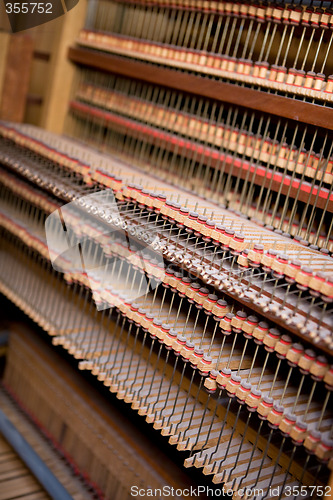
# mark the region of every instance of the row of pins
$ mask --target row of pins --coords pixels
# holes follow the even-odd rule
[[[284,356],[275,357],[269,344],[265,342],[267,349],[259,352],[255,343],[246,348],[246,338],[234,333],[231,337],[227,334],[219,349],[217,342],[211,352],[219,350],[218,369],[221,362],[226,366],[220,372],[228,381],[219,380],[219,389],[205,393],[202,388],[207,382],[208,369],[200,369],[187,358],[185,347],[191,352],[191,345],[181,333],[171,344],[159,337],[151,327],[142,328],[137,318],[128,319],[130,312],[115,308],[97,312],[90,293],[82,286],[69,287],[62,278],[53,273],[33,256],[26,256],[30,264],[24,262],[25,249],[19,250],[16,244],[4,240],[3,264],[1,274],[5,288],[9,284],[13,300],[54,336],[54,343],[63,345],[72,355],[80,360],[80,368],[89,370],[121,399],[128,403],[165,435],[180,450],[190,450],[190,455],[185,464],[204,468],[204,474],[213,474],[216,484],[227,480],[236,493],[241,485],[250,487],[259,486],[268,492],[271,486],[282,486],[280,498],[284,497],[282,491],[286,485],[304,481],[308,484],[317,484],[318,476],[324,478],[326,473],[322,463],[327,462],[329,455],[331,420],[328,405],[330,393],[320,381],[320,373],[315,371],[312,378],[306,376],[306,370],[299,371],[297,365],[301,358],[307,359],[308,354],[301,356],[297,345],[293,345],[294,357],[288,356],[289,374],[286,379],[278,374]],[[156,288],[141,299],[146,308],[162,318],[169,314],[172,295],[165,298],[162,310],[163,293]],[[194,331],[188,320],[189,314],[179,305],[171,310],[172,321],[177,331]],[[205,344],[204,337],[212,344],[212,326],[207,327],[207,319],[196,320],[197,327],[192,340]],[[246,468],[239,453],[235,461],[228,462],[229,450],[247,451],[257,464],[255,469]],[[276,400],[272,410],[256,414],[254,401],[261,391],[267,396],[262,401],[268,406]],[[306,449],[311,453],[305,456],[299,445],[306,431],[308,440]],[[122,283],[136,275],[123,269]],[[316,466],[312,453],[313,449],[321,454]],[[37,371],[34,386],[38,387],[42,379]],[[8,271],[15,266],[19,281]],[[285,438],[276,442],[278,428]],[[319,428],[324,441],[318,443]],[[21,382],[29,380],[25,377],[18,377]],[[25,367],[23,361],[14,365]]]

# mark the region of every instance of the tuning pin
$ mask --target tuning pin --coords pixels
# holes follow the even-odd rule
[[[325,386],[328,390],[332,391],[333,389],[333,365],[330,365],[329,370],[328,368],[324,376],[324,380]]]
[[[262,80],[266,80],[268,75],[269,67],[269,63],[264,61],[257,61],[254,63],[253,70],[253,77],[258,79],[257,80],[258,85],[260,85]]]
[[[265,336],[264,335],[263,342],[265,348],[268,353],[273,352],[274,349],[281,336],[281,333],[275,328],[271,328]]]
[[[171,326],[167,323],[162,323],[160,326],[160,328],[157,333],[157,337],[159,341],[164,343],[164,341],[169,332],[171,328]]]
[[[193,352],[190,358],[190,363],[192,368],[195,369],[196,369],[203,358],[204,354],[204,350],[203,349],[199,347],[195,347]]]
[[[321,461],[325,463],[327,463],[331,457],[332,456],[333,444],[333,440],[325,437],[322,437],[320,441],[317,445],[314,451],[317,458]]]
[[[243,311],[237,311],[235,315],[234,314],[231,320],[231,324],[232,328],[235,333],[241,333],[242,329],[244,332],[243,325],[247,318],[247,314]]]
[[[257,317],[256,320],[256,325],[253,330],[253,335],[254,341],[257,345],[261,345],[263,344],[263,340],[267,334],[269,329],[269,324],[263,321],[259,323]],[[249,316],[248,320],[253,317]],[[243,325],[243,331],[246,331],[244,330],[244,326]]]
[[[228,313],[221,319],[220,323],[220,327],[224,335],[230,335],[232,332],[232,319],[234,318],[234,314],[232,313]]]
[[[287,335],[282,335],[278,340],[274,347],[274,350],[277,354],[278,359],[282,359],[286,358],[287,353],[292,343],[292,338]]]
[[[277,279],[284,276],[285,269],[288,263],[288,256],[284,254],[280,254],[273,260],[272,265],[272,270],[276,275]]]
[[[218,299],[216,303],[215,302],[211,311],[214,317],[218,319],[219,320],[223,318],[229,311],[228,303],[224,300],[222,299]]]
[[[241,382],[241,377],[234,373],[233,373],[227,382],[226,386],[226,390],[228,395],[230,398],[234,398],[236,395],[236,393],[240,386]]]
[[[225,389],[229,380],[230,380],[232,372],[231,371],[229,368],[222,368],[224,369],[220,370],[219,374],[217,375],[216,382],[219,389]]]
[[[307,424],[300,419],[297,419],[296,422],[291,429],[290,434],[290,438],[291,438],[294,445],[299,446],[303,444],[307,434],[307,430],[308,428]]]
[[[240,268],[245,271],[245,270],[249,268],[249,264],[248,255],[249,251],[246,249],[244,249],[238,257],[237,260],[237,262]]]
[[[236,389],[236,394],[237,402],[242,405],[246,404],[247,398],[251,390],[252,385],[248,382],[243,380],[240,384],[237,390]]]
[[[182,361],[185,363],[189,362],[192,355],[194,351],[195,345],[194,343],[189,340],[186,340],[180,352],[181,358],[182,356]],[[186,339],[185,335],[184,338]]]
[[[209,376],[205,378],[204,385],[208,393],[213,394],[215,394],[216,391],[218,386],[216,380],[219,373],[217,370],[214,369],[210,371]]]
[[[326,276],[323,272],[318,271],[310,277],[309,284],[309,291],[312,296],[317,297],[320,295],[320,292],[325,282]]]
[[[202,306],[209,294],[209,290],[207,288],[203,287],[202,287],[195,293],[194,298],[194,300],[198,306]]]
[[[218,300],[218,299],[217,295],[213,294],[208,294],[208,295],[205,299],[202,305],[204,306],[205,311],[212,312],[212,311]]]
[[[333,75],[329,75],[327,78],[327,79],[323,92],[328,95],[328,96],[333,94]]]
[[[322,299],[328,303],[329,303],[333,301],[333,275],[329,275],[328,277],[327,275],[326,281],[322,284],[321,293]]]
[[[247,256],[250,267],[254,268],[258,268],[260,265],[263,259],[264,253],[264,246],[260,244],[255,244],[252,250],[250,250]]]
[[[261,404],[262,396],[262,392],[261,390],[254,387],[251,387],[251,389],[247,395],[246,399],[246,403],[247,407],[250,412],[253,412],[257,410]]]
[[[173,328],[170,328],[164,340],[165,347],[167,350],[171,350],[174,342],[176,341],[178,332]]]
[[[328,364],[327,358],[323,356],[317,356],[317,358],[311,363],[309,371],[313,380],[317,382],[322,380],[326,374],[329,365]]]
[[[268,421],[271,428],[278,428],[282,420],[284,411],[284,407],[276,403],[274,403],[272,408],[270,412],[268,413],[267,418]]]
[[[321,434],[318,430],[314,429],[310,429],[304,440],[304,446],[306,450],[309,454],[314,454],[317,446],[321,439]]]
[[[296,415],[291,414],[289,413],[285,413],[282,418],[279,424],[279,429],[284,437],[288,437],[290,434],[292,429],[296,422]]]
[[[286,355],[286,360],[287,358],[289,366],[292,368],[297,366],[300,359],[304,351],[304,347],[300,344],[298,343],[294,343],[288,351]]]

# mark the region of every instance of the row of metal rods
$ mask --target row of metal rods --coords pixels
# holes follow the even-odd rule
[[[289,322],[296,315],[304,300],[311,299],[303,327],[307,329],[307,322],[312,321],[313,312],[317,310],[319,302],[309,295],[307,287],[303,290],[294,289],[286,282],[281,283],[281,276],[272,277],[269,271],[260,274],[253,269],[245,274],[234,269],[235,258],[229,255],[229,251],[221,249],[217,251],[217,247],[208,242],[199,243],[198,238],[187,233],[184,228],[173,227],[170,223],[160,220],[157,215],[152,216],[142,208],[137,207],[128,202],[122,205],[115,206],[117,216],[123,218],[129,223],[139,224],[144,230],[166,239],[166,247],[175,242],[178,247],[184,251],[194,259],[200,254],[200,262],[207,261],[220,270],[232,258],[231,268],[228,272],[230,278],[242,281],[245,276],[248,282],[247,289],[251,288],[252,284],[257,282],[258,277],[261,277],[261,287],[257,294],[258,300],[268,282],[275,282],[269,303],[271,305],[275,300],[275,294],[284,291],[283,305],[288,304],[291,296],[298,294],[297,303],[292,313],[289,312]],[[39,208],[14,195],[11,190],[1,185],[3,203],[9,205],[22,220],[32,222],[31,228],[36,230],[39,234],[43,235],[43,227],[46,216]],[[319,335],[320,324],[326,312],[327,303],[322,303],[322,311],[317,327]],[[67,237],[73,234],[67,227]],[[115,233],[111,233],[110,238],[115,237]]]
[[[236,191],[239,210],[245,214],[250,213],[254,200],[256,204],[255,216],[276,227],[276,218],[279,214],[278,230],[282,228],[288,216],[290,222],[285,232],[292,233],[295,220],[299,220],[296,235],[300,235],[307,226],[305,238],[317,245],[326,224],[326,217],[329,200],[332,193],[333,184],[331,184],[324,209],[320,210],[316,207],[320,190],[324,185],[323,176],[320,177],[325,148],[328,140],[328,132],[323,139],[321,150],[308,201],[305,205],[299,201],[301,186],[305,179],[306,169],[313,154],[317,133],[313,134],[309,149],[306,155],[306,162],[300,178],[295,168],[289,176],[287,169],[283,170],[280,186],[277,193],[271,191],[274,175],[279,172],[278,159],[282,147],[287,138],[288,123],[281,124],[281,119],[275,127],[273,143],[279,140],[276,156],[272,169],[267,169],[259,191],[255,189],[254,178],[261,163],[254,158],[255,148],[249,161],[256,166],[253,176],[248,168],[245,180],[241,180],[242,168],[236,169],[235,164],[236,160],[247,161],[246,152],[253,131],[260,142],[261,151],[265,146],[265,140],[269,138],[270,118],[264,120],[263,115],[258,122],[255,113],[241,115],[239,109],[230,107],[224,124],[225,130],[234,129],[240,119],[236,148],[233,154],[228,148],[226,139],[219,153],[224,153],[224,159],[213,167],[205,155],[209,147],[209,139],[201,129],[200,134],[205,144],[201,153],[196,151],[189,153],[177,145],[171,153],[163,139],[157,139],[152,146],[147,141],[144,132],[136,134],[123,133],[107,126],[107,124],[88,116],[75,121],[72,134],[97,144],[102,150],[106,149],[116,154],[130,157],[134,164],[142,168],[153,167],[157,174],[164,172],[167,180],[173,182],[180,180],[186,186],[191,181],[194,189],[200,194],[205,194],[208,188],[213,198],[220,202],[228,202],[231,191]],[[124,95],[135,95],[139,101],[152,102],[163,101],[164,114],[170,108],[178,113],[183,107],[188,108],[191,115],[195,112],[200,116],[206,117],[211,105],[202,98],[198,100],[168,90],[142,84],[136,81],[122,81]],[[302,130],[298,124],[294,131],[289,149],[288,162],[297,143],[299,145],[295,160],[296,165],[303,154],[303,148],[309,133],[306,127]],[[243,131],[247,132],[247,139],[242,156],[237,155]],[[224,109],[222,104],[217,115],[217,122],[215,122],[215,111],[211,114],[209,125],[215,124],[221,119]],[[326,229],[326,239],[324,246],[328,246],[332,228],[330,223]],[[282,189],[288,175],[290,179],[287,195],[282,195]],[[299,179],[299,186],[296,194],[292,194],[291,187],[295,179]],[[310,205],[311,194],[316,192],[316,202]],[[227,168],[227,158],[232,157],[232,164]],[[326,163],[330,157],[333,149],[331,145]],[[109,90],[115,83],[111,79]],[[213,103],[213,110],[217,108],[217,103]],[[283,205],[282,214],[279,208]],[[261,152],[256,152],[258,158]],[[150,116],[145,118],[149,122]],[[270,180],[266,177],[270,174]]]
[[[199,397],[203,382],[203,377],[199,376],[198,388],[195,392],[195,397],[189,395],[195,375],[195,370],[190,368],[190,388],[185,399],[185,405],[180,417],[185,417],[185,407],[189,405],[185,420],[174,420],[173,416],[179,414],[177,402],[185,394],[180,389],[187,365],[183,364],[182,370],[179,356],[170,361],[170,351],[164,354],[165,358],[162,366],[158,366],[161,359],[162,344],[159,349],[155,364],[152,355],[156,339],[150,339],[146,332],[140,341],[140,329],[132,323],[128,324],[125,318],[118,312],[115,317],[112,309],[98,313],[94,306],[91,307],[92,299],[88,305],[85,300],[84,315],[79,309],[79,316],[86,318],[92,317],[100,326],[96,329],[97,337],[93,339],[89,327],[90,320],[86,325],[72,317],[69,325],[65,323],[68,316],[68,297],[62,295],[61,277],[57,276],[58,286],[52,286],[53,291],[59,289],[60,296],[65,297],[65,309],[56,307],[56,302],[52,301],[52,309],[56,317],[66,319],[60,330],[67,332],[74,328],[74,338],[80,348],[88,345],[88,350],[84,353],[89,355],[89,359],[94,359],[94,367],[98,365],[98,355],[94,354],[97,345],[109,346],[109,357],[105,364],[103,369],[108,369],[107,378],[111,379],[110,384],[116,384],[119,390],[125,390],[125,395],[132,395],[133,400],[139,401],[138,406],[148,407],[149,413],[153,413],[157,421],[162,419],[162,426],[168,427],[172,424],[173,431],[177,434],[186,448],[191,441],[193,451],[198,443],[205,445],[210,442],[210,433],[221,428],[219,438],[216,442],[216,446],[206,458],[204,462],[205,466],[213,465],[212,472],[219,473],[223,471],[223,465],[237,428],[237,424],[242,406],[238,408],[229,439],[224,446],[225,454],[221,461],[215,462],[214,456],[219,448],[223,432],[230,428],[226,421],[230,408],[231,400],[229,400],[224,420],[216,419],[216,409],[208,411],[208,399],[198,419],[197,412],[201,405]],[[23,278],[22,269],[17,270],[17,277],[12,276],[12,286],[26,301],[27,297],[27,290],[33,290],[33,294],[29,294],[29,304],[40,312],[47,315],[50,310],[47,293],[35,283],[34,274],[40,265],[32,251],[26,255],[23,265],[27,266],[33,257],[35,269],[27,283]],[[260,483],[260,476],[267,465],[267,453],[273,433],[271,429],[267,441],[267,445],[259,462],[259,470],[254,486]],[[135,363],[130,341],[134,334],[134,347],[137,343],[142,342],[139,357]],[[111,317],[115,322],[114,335],[110,345],[110,337],[106,343],[106,332],[110,330],[110,323]],[[172,389],[177,368],[181,369],[180,386],[176,389]],[[171,362],[172,377],[162,380],[166,370],[166,365]],[[12,246],[13,255],[21,253],[23,249],[16,247],[16,251]],[[285,438],[281,443],[278,459],[281,455],[285,444]],[[195,438],[190,439],[193,430],[192,423],[196,427]],[[44,263],[44,276],[51,272]],[[135,377],[129,377],[132,368],[136,370]],[[249,472],[249,468],[241,478],[245,480]],[[77,307],[81,301],[74,298],[74,303]],[[161,400],[164,403],[161,410],[158,404]],[[263,425],[259,425],[258,439]],[[50,281],[46,278],[45,283],[50,287]],[[252,450],[254,455],[256,447],[256,442]],[[237,459],[232,468],[237,468]],[[247,416],[247,426],[251,417]],[[246,442],[242,438],[241,447]],[[232,469],[228,477],[232,477]],[[148,365],[153,366],[148,371]],[[201,433],[203,427],[207,430]],[[105,351],[102,346],[101,353]],[[130,383],[126,384],[128,377]],[[180,424],[185,423],[185,427]],[[218,399],[215,404],[218,405]],[[157,388],[156,392],[155,379]]]
[[[98,252],[98,246],[93,244],[92,240],[84,242],[82,252],[87,262],[92,262],[94,267],[100,268],[103,258],[103,253]],[[27,220],[32,219],[34,222],[33,227],[43,224],[44,217],[41,215],[36,207],[32,208],[20,199],[16,199],[16,207],[24,213],[24,219]],[[84,293],[84,307],[85,307],[90,296],[90,291],[81,286],[78,303],[80,303],[82,298],[82,293]],[[2,197],[4,201],[8,200],[13,202],[13,198],[11,201],[10,191],[4,190],[6,195]],[[174,325],[175,328],[177,322],[183,301],[181,300],[178,307],[178,311],[176,317],[176,322]],[[125,281],[125,291],[126,289],[130,275],[130,268],[128,267],[126,280]],[[148,287],[145,292],[145,300],[143,305],[145,306],[151,283],[148,283]],[[142,215],[135,214],[135,219],[142,217],[145,217],[145,222],[149,222],[147,219],[147,215]],[[133,289],[134,279],[138,275],[136,270],[134,276],[130,289],[130,293]],[[118,281],[119,279],[120,273],[123,266],[123,261],[118,271],[117,269],[116,275],[118,275]],[[55,317],[62,317],[61,311],[55,310]],[[156,287],[151,307],[153,308],[157,290],[157,285]],[[141,279],[139,289],[140,293],[142,290],[142,276]],[[113,273],[115,270],[116,260],[115,260],[112,267]],[[105,274],[101,287],[105,285],[104,281],[106,278],[107,274]],[[185,333],[186,325],[189,317],[189,313],[183,330]],[[96,266],[96,258],[99,253],[99,261]],[[111,277],[109,282],[113,282],[116,276]],[[203,334],[204,337],[207,325],[207,319],[206,321],[205,328]],[[190,339],[193,340],[194,328]],[[170,305],[168,317],[170,317],[171,307]],[[89,307],[91,308],[93,303],[91,300]],[[109,266],[108,264],[105,270],[108,270]],[[313,300],[311,306],[311,308],[315,302]],[[158,315],[159,317],[161,313],[161,308]],[[202,340],[200,341],[200,348],[202,344]],[[126,214],[126,209],[122,212]],[[222,256],[222,261],[226,257]],[[211,344],[208,354],[210,354]],[[243,351],[242,358],[245,356]],[[197,319],[198,319],[199,314],[198,310]],[[179,239],[179,235],[178,233],[177,239]],[[163,303],[162,301],[161,307],[162,309]],[[67,318],[71,318],[69,314]],[[142,209],[139,210],[142,214]],[[130,214],[133,211],[129,210]],[[196,319],[195,326],[197,323]],[[76,282],[75,286],[77,286]],[[173,301],[171,303],[172,306]],[[80,331],[79,327],[78,331]],[[272,386],[273,389],[274,384]],[[149,220],[149,213],[148,218]]]
[[[270,21],[263,22],[252,19],[248,19],[202,12],[155,6],[150,7],[105,1],[100,1],[90,10],[86,23],[87,28],[116,33],[141,39],[153,41],[190,50],[207,51],[232,57],[252,60],[254,56],[257,61],[268,61],[275,65],[286,66],[303,70],[307,68],[318,73],[324,73],[329,59],[333,38],[333,34],[321,27],[308,24],[303,26],[299,34],[291,24],[281,23],[281,30],[278,23]],[[315,36],[319,31],[320,35]]]

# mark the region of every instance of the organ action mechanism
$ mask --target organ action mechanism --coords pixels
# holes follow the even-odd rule
[[[196,478],[229,491],[234,498],[330,498],[333,464],[332,402],[333,378],[333,230],[333,109],[333,5],[329,2],[283,2],[135,1],[98,0],[89,2],[86,23],[67,55],[76,68],[63,136],[26,124],[0,122],[0,218],[1,232],[0,291],[52,337],[52,342],[76,360],[80,370],[89,371],[100,384],[140,416],[177,449],[186,469],[196,468]],[[128,458],[124,471],[123,498],[130,497],[133,475]],[[104,493],[108,479],[87,463],[87,473]],[[12,391],[22,397],[13,362],[5,380]],[[141,478],[143,488],[163,486],[150,471]]]

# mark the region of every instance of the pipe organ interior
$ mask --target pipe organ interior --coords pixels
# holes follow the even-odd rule
[[[114,454],[101,452],[100,431],[92,432],[88,446],[85,437],[91,417],[85,409],[71,417],[78,427],[75,447],[61,433],[61,424],[48,429],[53,415],[68,427],[60,402],[53,406],[45,381],[51,378],[49,392],[56,399],[67,382],[63,373],[53,373],[41,360],[59,356],[49,348],[32,345],[39,341],[12,334],[4,380],[6,387],[33,415],[35,396],[44,409],[42,425],[79,465],[83,449],[89,458],[82,465],[100,498],[131,498],[131,485],[141,484],[143,488],[188,484],[189,478],[232,493],[233,498],[330,498],[333,466],[332,396],[333,384],[333,216],[333,6],[331,2],[245,2],[169,0],[89,1],[86,23],[67,55],[76,68],[63,136],[26,124],[0,123],[1,254],[0,267],[0,291],[38,325],[58,353],[95,379],[106,400],[122,400],[130,417],[139,418],[161,434],[183,464],[180,478],[163,472],[146,457],[141,459],[112,428],[104,430]],[[42,382],[36,383],[39,363]],[[34,351],[43,350],[40,361]]]

